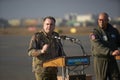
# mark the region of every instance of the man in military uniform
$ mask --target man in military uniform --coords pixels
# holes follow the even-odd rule
[[[96,80],[108,80],[106,79],[113,80],[120,80],[120,74],[118,66],[116,61],[115,56],[120,55],[120,50],[118,49],[120,46],[120,35],[118,31],[109,23],[109,17],[107,13],[103,12],[104,13],[100,13],[98,17],[98,27],[92,30],[94,31],[90,34],[90,39],[92,48],[92,52],[94,57],[94,69],[96,77]]]
[[[42,67],[42,63],[47,60],[55,58],[61,56],[65,56],[62,45],[60,40],[58,39],[53,38],[53,36],[59,36],[59,34],[55,32],[54,32],[56,20],[53,17],[49,16],[47,18],[46,16],[43,20],[43,29],[41,31],[34,34],[31,39],[28,51],[28,55],[33,57],[33,63],[32,61],[33,70],[34,74],[35,72],[35,76],[36,80],[57,80],[57,73],[58,71],[56,67],[48,67],[44,68]]]

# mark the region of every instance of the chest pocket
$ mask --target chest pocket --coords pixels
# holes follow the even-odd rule
[[[40,33],[39,31],[38,34],[37,32],[35,36],[36,40],[36,45],[37,49],[42,49],[43,45],[48,43],[48,41],[45,37],[42,32]]]
[[[114,42],[116,45],[116,35],[114,34],[109,34],[110,39],[109,37],[110,41],[110,42]]]

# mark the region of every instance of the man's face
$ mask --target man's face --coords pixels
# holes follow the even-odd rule
[[[100,28],[105,29],[107,27],[108,21],[108,17],[106,15],[102,14],[100,16],[99,14],[98,20],[98,24]]]
[[[45,32],[49,34],[50,33],[52,33],[55,28],[55,23],[51,18],[50,20],[49,18],[45,20],[43,24],[43,28]]]

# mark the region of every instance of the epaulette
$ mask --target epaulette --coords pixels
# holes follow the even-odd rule
[[[42,37],[43,32],[41,31],[35,33],[35,37],[38,38]]]

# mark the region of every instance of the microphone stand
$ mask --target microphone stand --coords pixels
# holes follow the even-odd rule
[[[82,50],[83,56],[86,56],[85,50],[84,49],[82,45],[83,44],[78,43],[80,42],[80,40],[78,41],[71,41],[74,43],[80,46],[81,50]]]
[[[59,47],[60,47],[62,51],[61,55],[62,54],[61,56],[64,57],[66,56],[62,45],[61,38],[58,36],[54,36],[55,39],[57,39]],[[61,67],[62,75],[62,80],[65,80],[66,74],[65,75],[66,69],[67,68],[63,66]]]
[[[83,56],[84,56],[88,55],[86,54],[84,49],[80,41],[81,40],[73,41],[75,40],[71,41],[72,42],[80,46],[81,50],[82,50]],[[84,64],[82,67],[81,65],[82,71],[81,69],[82,74],[85,74],[84,70],[85,68]]]

